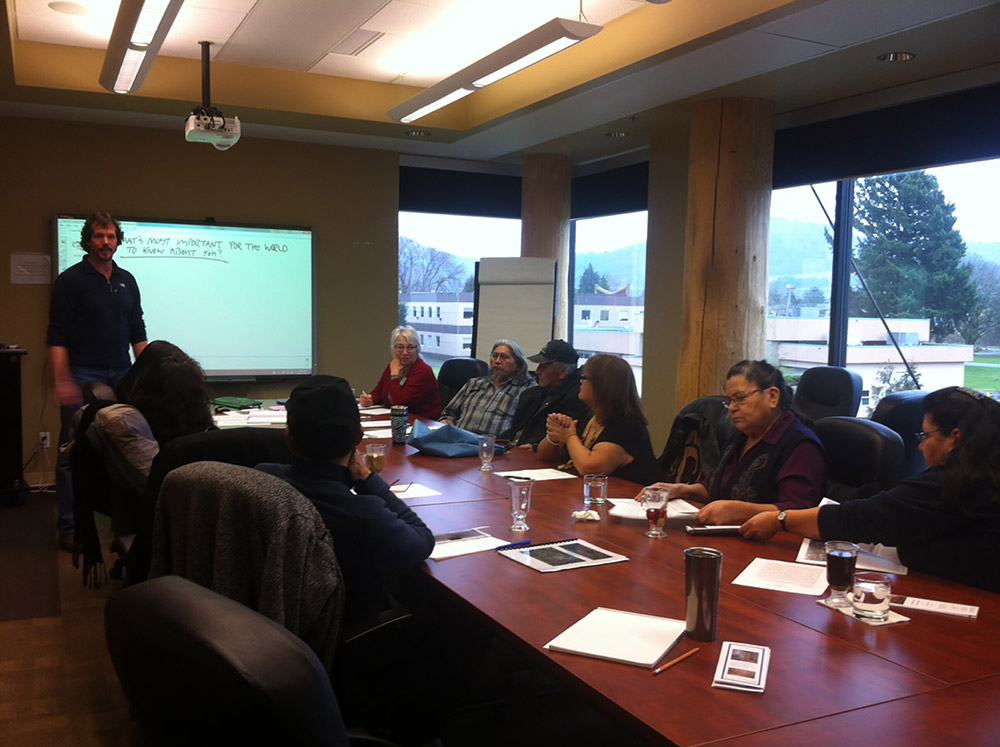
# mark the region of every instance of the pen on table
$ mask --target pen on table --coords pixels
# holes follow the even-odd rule
[[[698,652],[701,649],[697,647],[692,649],[680,656],[662,665],[653,671],[653,675],[658,675],[667,669],[671,667]]]
[[[398,483],[400,478],[396,478],[396,479],[392,481],[389,485],[390,488],[397,484]]]
[[[531,539],[523,540],[498,547],[495,549],[498,551],[520,547],[527,546],[531,544]]]

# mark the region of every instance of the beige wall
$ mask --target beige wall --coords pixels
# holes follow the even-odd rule
[[[313,227],[317,261],[318,369],[345,376],[359,387],[373,387],[388,357],[386,337],[397,319],[398,158],[396,153],[245,138],[229,152],[218,152],[208,145],[185,143],[179,116],[176,131],[16,118],[0,118],[0,161],[3,165],[3,198],[0,202],[4,239],[0,250],[3,272],[0,295],[0,343],[16,343],[29,350],[22,367],[25,459],[32,454],[39,430],[58,434],[58,411],[48,395],[45,336],[51,285],[11,285],[9,254],[24,252],[51,254],[50,218],[58,212],[87,214],[102,209],[122,216],[198,220],[211,216],[220,221],[307,225]],[[272,397],[287,394],[289,382],[259,384],[225,384],[219,392]],[[198,300],[176,289],[177,313],[197,314]],[[51,470],[55,455],[53,449],[47,466],[42,459],[28,466],[26,473],[33,482]],[[148,329],[150,339],[156,339],[156,329]]]

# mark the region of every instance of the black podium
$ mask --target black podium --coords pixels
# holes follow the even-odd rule
[[[21,359],[28,351],[18,348],[2,348],[0,352],[0,420],[0,504],[9,505],[22,503],[27,486],[23,478],[22,460],[23,456],[22,431]]]

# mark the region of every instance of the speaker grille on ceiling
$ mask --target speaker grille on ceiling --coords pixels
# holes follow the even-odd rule
[[[331,51],[331,53],[350,56],[357,56],[385,34],[380,32],[359,28],[352,32],[337,44]]]

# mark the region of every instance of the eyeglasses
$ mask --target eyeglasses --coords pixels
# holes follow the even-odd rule
[[[508,361],[513,360],[513,356],[509,354],[505,353],[497,353],[495,352],[491,354],[491,359],[496,360],[504,361]]]
[[[915,435],[919,441],[924,442],[931,434],[940,432],[940,429],[935,429],[933,430],[916,432]]]
[[[763,392],[764,389],[759,388],[745,392],[736,392],[731,397],[729,396],[723,398],[723,404],[728,410],[733,403],[741,405],[753,394]]]
[[[590,379],[590,377],[586,375],[582,374],[581,374],[579,378],[581,381],[585,381]]]
[[[417,346],[412,344],[407,345],[395,345],[393,349],[398,352],[414,352],[417,350]]]

